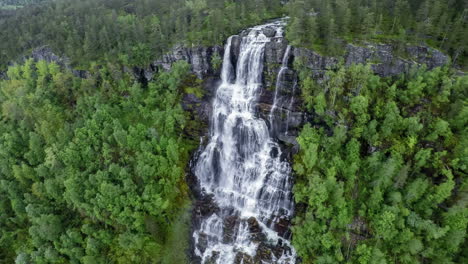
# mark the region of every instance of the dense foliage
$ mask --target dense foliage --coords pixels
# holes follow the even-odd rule
[[[293,44],[308,47],[312,47],[325,53],[334,55],[342,53],[344,44],[348,41],[356,42],[377,41],[393,42],[397,45],[404,45],[408,42],[419,43],[428,43],[434,47],[445,51],[452,56],[453,62],[468,68],[468,2],[463,0],[315,0],[294,0],[289,3],[289,13],[291,20],[286,34]]]
[[[89,79],[79,79],[54,64],[29,60],[23,65],[8,68],[8,80],[0,81],[0,104],[1,108],[0,145],[0,263],[65,263],[144,263],[155,262],[172,263],[177,262],[166,257],[183,248],[182,240],[188,241],[188,231],[181,220],[187,205],[187,188],[184,170],[188,163],[189,151],[195,146],[180,135],[188,122],[180,104],[181,89],[185,89],[185,81],[191,79],[186,62],[176,64],[171,72],[161,74],[144,88],[110,65],[93,69]],[[175,243],[171,241],[175,238],[179,240]]]
[[[468,262],[466,233],[468,220],[468,101],[468,76],[454,76],[449,68],[439,68],[429,71],[419,69],[397,79],[383,79],[374,75],[368,66],[358,65],[327,72],[326,81],[320,84],[310,79],[310,74],[303,68],[301,75],[304,106],[313,116],[313,121],[304,127],[298,139],[301,149],[299,154],[295,157],[294,168],[297,175],[294,191],[299,210],[293,230],[293,243],[305,263],[464,263]]]
[[[280,16],[280,0],[240,0],[236,1],[198,0],[189,1],[183,0],[63,0],[19,10],[3,19],[0,14],[0,71],[10,60],[16,60],[19,56],[32,49],[48,44],[55,53],[70,57],[75,66],[85,67],[94,61],[100,63],[112,61],[127,65],[146,65],[176,44],[195,45],[200,44],[220,44],[230,35],[249,25],[257,24],[266,18]]]
[[[468,66],[467,2],[462,0],[223,0],[4,0],[0,5],[0,77],[5,77],[0,83],[0,263],[187,263],[186,255],[182,253],[188,244],[189,201],[184,176],[190,152],[196,145],[183,134],[192,134],[203,125],[193,122],[179,104],[183,92],[203,95],[185,63],[175,64],[171,72],[160,72],[144,87],[122,70],[124,66],[145,66],[175,45],[220,45],[229,35],[270,18],[290,15],[286,36],[293,45],[308,47],[326,54],[339,55],[346,42],[390,42],[401,48],[408,43],[427,44],[446,51],[457,65]],[[301,149],[294,161],[296,180],[294,191],[298,211],[293,228],[293,243],[304,263],[468,263],[466,232],[468,219],[468,77],[455,75],[448,67],[429,71],[421,69],[395,79],[381,79],[364,66],[342,67],[328,72],[324,81],[319,83],[311,78],[312,74],[298,63],[304,110],[311,115],[311,122],[304,127],[298,139]],[[88,78],[82,80],[56,64],[29,60],[20,65],[8,66],[8,62],[17,61],[31,50],[46,45],[56,53],[70,57],[73,66],[88,71]],[[222,59],[218,56],[211,61],[219,67]]]
[[[0,3],[0,5],[4,5],[19,6],[24,6],[32,4],[35,4],[47,1],[51,1],[49,0],[2,0]]]

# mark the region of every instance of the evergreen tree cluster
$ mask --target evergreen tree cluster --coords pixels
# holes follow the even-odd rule
[[[358,263],[362,264],[379,263],[468,263],[467,246],[468,196],[468,76],[455,76],[449,68],[437,68],[431,71],[420,69],[396,79],[382,79],[372,73],[369,66],[355,65],[328,72],[325,82],[319,84],[310,78],[311,74],[303,68],[301,72],[301,86],[305,108],[313,117],[311,122],[305,126],[297,139],[301,149],[294,159],[294,169],[296,173],[294,192],[298,213],[293,226],[293,244],[305,263]]]
[[[8,79],[0,82],[0,263],[35,264],[46,263],[176,263],[167,256],[182,249],[188,238],[187,222],[181,222],[188,203],[188,189],[185,179],[185,171],[191,150],[195,147],[194,143],[183,137],[184,131],[190,124],[180,104],[182,92],[194,77],[188,73],[189,65],[185,62],[174,65],[172,71],[161,73],[146,87],[142,87],[111,64],[93,69],[89,79],[80,79],[55,64],[27,60],[24,65],[11,66],[8,70]],[[175,245],[172,241],[178,237],[179,241]]]
[[[28,5],[35,4],[47,1],[51,1],[49,0],[2,0],[0,4],[1,5],[5,5],[20,6],[24,6]]]
[[[32,49],[48,44],[55,53],[69,57],[75,67],[86,68],[93,62],[103,63],[109,61],[131,66],[146,66],[177,44],[196,45],[221,44],[229,36],[248,26],[257,24],[268,18],[280,16],[280,0],[230,0],[224,1],[212,0],[81,0],[59,0],[23,8],[4,16],[0,15],[0,70],[6,66],[8,62],[17,60],[21,56]]]
[[[393,42],[398,45],[403,45],[410,42],[418,44],[429,44],[435,48],[443,50],[452,57],[454,64],[458,64],[464,67],[468,66],[468,2],[464,0],[291,0],[288,5],[288,13],[291,18],[286,35],[293,45],[302,46],[315,49],[327,54],[336,55],[342,52],[345,43],[350,41],[355,42],[378,41]]]

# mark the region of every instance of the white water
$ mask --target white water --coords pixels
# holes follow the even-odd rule
[[[282,218],[291,218],[293,211],[293,204],[291,190],[290,167],[288,163],[280,159],[281,153],[279,145],[271,139],[269,130],[265,121],[256,115],[255,104],[262,87],[262,79],[264,52],[266,43],[282,37],[283,22],[277,22],[252,28],[241,42],[237,65],[232,65],[230,52],[232,37],[228,39],[225,49],[221,78],[222,82],[217,91],[213,104],[212,120],[209,143],[201,154],[195,167],[195,173],[204,192],[209,195],[213,195],[214,201],[221,209],[202,221],[200,228],[194,232],[195,254],[201,258],[203,263],[229,264],[244,261],[235,258],[243,254],[255,258],[259,244],[258,240],[252,238],[248,221],[255,217],[270,246],[281,244],[282,251],[272,255],[266,263],[291,264],[295,263],[295,252],[287,239],[280,237],[273,229]],[[277,30],[275,38],[268,38],[262,32],[263,27],[273,27]],[[238,220],[232,225],[226,225],[226,220],[233,217]],[[231,232],[227,242],[225,232]]]
[[[282,63],[281,67],[278,73],[276,81],[275,90],[274,101],[271,110],[270,109],[269,119],[271,126],[271,130],[273,135],[275,134],[274,117],[275,112],[277,108],[278,100],[278,93],[282,79],[284,75],[284,73],[288,68],[288,60],[291,48],[292,47],[288,45],[285,52],[283,56]],[[292,105],[292,101],[294,100],[291,100],[291,107]]]

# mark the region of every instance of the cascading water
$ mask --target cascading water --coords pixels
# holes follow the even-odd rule
[[[280,89],[280,85],[282,80],[284,76],[285,71],[288,70],[288,60],[291,49],[291,46],[288,45],[285,52],[283,56],[281,67],[278,73],[276,81],[275,90],[274,100],[269,116],[269,122],[270,120],[272,134],[275,135],[276,132],[274,124],[275,123],[274,116],[277,109],[278,101],[278,93]],[[292,96],[290,104],[292,106],[293,101]]]
[[[272,139],[266,122],[257,116],[256,109],[257,96],[261,92],[264,52],[266,43],[282,37],[283,20],[260,26],[249,29],[248,34],[242,38],[236,65],[232,65],[231,54],[232,37],[228,39],[224,54],[221,78],[222,82],[217,91],[214,101],[209,142],[200,155],[194,170],[204,194],[211,195],[219,210],[201,220],[200,225],[193,235],[196,255],[201,258],[202,264],[213,263],[221,264],[242,263],[263,263],[294,264],[296,257],[295,252],[287,238],[288,233],[280,235],[277,231],[285,219],[290,219],[293,213],[293,204],[291,190],[290,165],[281,159],[281,151],[279,145]],[[276,37],[266,37],[262,30],[268,27],[276,30]]]

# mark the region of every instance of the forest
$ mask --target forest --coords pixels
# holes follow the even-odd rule
[[[291,18],[288,29],[288,37],[293,45],[308,47],[326,54],[336,55],[343,52],[344,43],[393,43],[398,46],[402,47],[408,43],[424,43],[446,52],[451,55],[453,63],[461,66],[466,69],[467,65],[468,39],[467,23],[468,19],[468,5],[466,1],[458,0],[337,0],[330,1],[313,0],[296,0],[290,2],[288,13]]]
[[[145,88],[111,68],[103,67],[96,70],[90,79],[79,79],[56,65],[28,60],[23,64],[8,68],[8,79],[0,82],[2,117],[1,115],[0,161],[1,225],[0,258],[2,263],[47,263],[145,263],[151,260],[164,263],[176,263],[166,251],[175,252],[177,245],[171,244],[179,232],[183,232],[185,222],[177,224],[184,215],[188,204],[184,170],[188,162],[189,151],[195,147],[194,143],[182,136],[184,128],[190,124],[179,103],[183,87],[191,83],[187,63],[176,64],[171,72],[161,74]]]
[[[319,84],[311,79],[307,69],[301,71],[303,100],[304,106],[313,116],[313,121],[305,125],[297,139],[301,147],[300,153],[295,157],[294,166],[297,175],[294,191],[296,201],[300,210],[293,228],[293,243],[306,263],[464,263],[468,262],[466,234],[468,219],[468,180],[466,176],[468,167],[468,79],[466,75],[456,76],[449,67],[439,68],[429,71],[423,68],[396,79],[385,79],[374,75],[368,66],[357,65],[327,72],[327,82]]]
[[[35,5],[4,16],[0,16],[0,27],[2,31],[0,38],[0,71],[9,62],[15,60],[25,52],[48,44],[56,53],[65,55],[70,58],[76,68],[85,69],[93,62],[99,63],[108,62],[130,66],[145,66],[169,50],[174,44],[197,45],[220,44],[229,36],[248,26],[257,24],[266,19],[281,16],[280,0],[242,0],[238,1],[196,0],[191,1],[181,0],[133,0],[61,0],[39,5]]]
[[[405,58],[404,47],[409,44],[426,45],[449,54],[452,63],[439,69],[415,68],[406,74],[384,78],[374,74],[369,65],[344,65],[327,71],[323,81],[317,81],[300,59],[293,64],[299,79],[301,110],[310,117],[297,138],[300,148],[293,160],[296,213],[292,223],[292,243],[302,263],[468,263],[467,237],[468,215],[468,85],[468,2],[463,0],[174,0],[4,0],[0,8],[0,263],[28,264],[33,263],[156,263],[167,264],[190,263],[188,257],[192,200],[187,180],[190,158],[200,144],[192,131],[200,128],[200,121],[182,108],[182,97],[189,93],[201,98],[202,83],[190,71],[190,65],[184,62],[175,63],[171,70],[158,72],[149,83],[139,83],[125,68],[147,66],[177,45],[189,47],[223,45],[228,37],[248,27],[281,17],[289,17],[285,35],[291,45],[311,49],[323,55],[341,56],[346,44],[392,43]],[[37,47],[48,47],[57,54],[69,58],[73,69],[87,71],[87,78],[79,78],[69,69],[56,64],[26,58]]]

